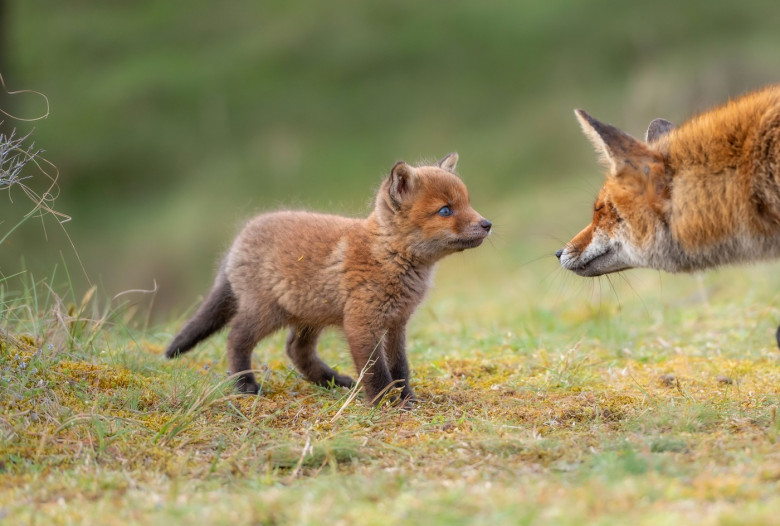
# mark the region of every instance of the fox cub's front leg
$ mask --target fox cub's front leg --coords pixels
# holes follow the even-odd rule
[[[409,367],[406,354],[405,337],[405,326],[401,326],[388,329],[385,339],[385,343],[384,348],[390,374],[394,382],[394,387],[402,387],[400,398],[402,403],[412,403],[417,401],[411,388],[409,378]]]
[[[371,316],[347,316],[344,321],[344,332],[358,373],[363,375],[363,386],[368,400],[377,406],[381,400],[390,390],[393,379],[389,369],[384,350],[387,331],[380,327],[373,326]]]

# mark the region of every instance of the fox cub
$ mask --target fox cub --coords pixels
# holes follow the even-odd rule
[[[586,135],[595,146],[607,168],[606,181],[595,201],[591,223],[555,254],[563,267],[582,276],[596,276],[636,267],[646,267],[673,272],[689,272],[726,264],[780,257],[780,85],[749,94],[698,116],[676,128],[668,121],[657,119],[649,125],[644,143],[610,125],[600,122],[581,110],[575,112]]]
[[[174,358],[229,323],[227,348],[230,370],[240,374],[236,381],[239,392],[258,393],[259,387],[251,370],[251,351],[261,339],[283,327],[290,327],[285,350],[302,376],[319,385],[355,386],[353,378],[338,373],[320,359],[315,348],[321,331],[328,326],[342,326],[357,372],[364,371],[364,389],[368,399],[376,404],[390,388],[399,387],[401,401],[414,401],[405,349],[405,326],[429,287],[436,262],[447,255],[480,245],[491,231],[491,223],[470,207],[467,188],[454,173],[459,156],[453,152],[434,166],[414,167],[398,161],[377,192],[374,210],[365,220],[313,213],[288,211],[264,214],[249,221],[235,239],[216,276],[215,284],[201,306],[168,346],[166,357]]]

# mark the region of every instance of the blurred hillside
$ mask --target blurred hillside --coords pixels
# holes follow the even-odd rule
[[[493,257],[513,261],[558,249],[559,242],[588,221],[588,207],[601,177],[588,143],[581,135],[571,110],[578,106],[639,136],[652,118],[660,116],[679,122],[695,111],[778,79],[780,4],[766,1],[637,3],[618,1],[367,2],[354,0],[287,2],[129,2],[8,0],[0,24],[5,50],[0,69],[10,89],[33,89],[47,94],[51,104],[51,117],[35,123],[34,139],[61,171],[58,209],[74,218],[66,226],[90,279],[110,293],[160,285],[155,302],[158,316],[175,317],[209,287],[213,267],[242,220],[256,211],[292,206],[364,215],[375,187],[396,160],[436,160],[452,150],[461,154],[460,172],[470,187],[474,206],[490,219],[500,209]],[[51,275],[53,266],[66,264],[77,289],[87,284],[65,235],[51,222],[28,222],[0,246],[0,272],[7,277],[25,269],[38,279]],[[523,212],[532,189],[544,186],[575,195],[582,209],[533,205],[541,212],[529,220]],[[0,106],[23,115],[41,114],[39,98],[0,96]],[[2,195],[2,222],[26,209],[13,193],[14,205]],[[529,231],[537,244],[525,251]],[[23,132],[32,125],[15,123]]]

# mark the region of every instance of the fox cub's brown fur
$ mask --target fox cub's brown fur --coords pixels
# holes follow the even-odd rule
[[[236,385],[241,392],[257,393],[260,389],[251,370],[251,354],[258,341],[281,328],[290,327],[286,352],[303,376],[318,385],[354,386],[354,380],[333,370],[317,356],[316,345],[319,334],[327,326],[342,326],[358,373],[365,370],[364,388],[369,400],[377,402],[390,387],[401,387],[401,400],[413,400],[405,348],[405,325],[427,290],[435,263],[446,255],[481,245],[491,230],[491,223],[471,208],[466,187],[453,173],[459,156],[453,152],[434,166],[413,167],[401,161],[395,165],[377,193],[374,211],[365,219],[293,211],[264,214],[249,221],[235,240],[221,266],[212,289],[202,306],[169,345],[165,356],[172,358],[191,349],[194,345],[229,323],[228,354],[231,372],[240,373]]]

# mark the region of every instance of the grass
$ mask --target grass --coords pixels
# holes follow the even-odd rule
[[[517,259],[534,250],[530,244],[513,253],[499,237],[494,244],[442,263],[435,288],[410,325],[409,350],[414,387],[422,402],[413,411],[370,407],[346,390],[317,388],[301,379],[284,357],[282,334],[264,341],[254,352],[263,394],[254,398],[231,393],[222,334],[181,359],[167,362],[161,352],[180,322],[147,330],[133,328],[126,307],[98,304],[99,294],[58,298],[39,283],[10,294],[11,279],[3,283],[4,335],[0,357],[0,515],[10,523],[115,524],[189,522],[216,524],[388,524],[552,524],[773,524],[780,501],[779,419],[780,367],[774,341],[779,281],[771,264],[680,278],[636,270],[610,283],[577,279],[557,271],[552,257],[524,265]],[[326,361],[354,375],[342,338],[336,332],[325,335],[321,347]],[[534,194],[528,206],[545,200]]]

